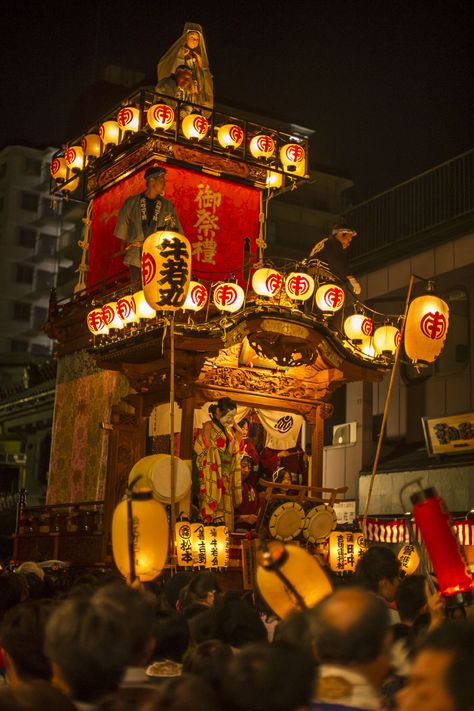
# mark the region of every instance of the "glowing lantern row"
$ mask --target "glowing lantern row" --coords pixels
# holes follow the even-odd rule
[[[116,302],[110,302],[103,307],[99,307],[90,311],[87,317],[87,325],[92,334],[97,336],[102,335],[107,335],[110,328],[123,328],[124,325],[136,322],[140,319],[144,318],[148,319],[156,317],[156,311],[150,307],[145,298],[143,291],[139,291],[132,296],[128,295],[123,297]]]
[[[281,148],[279,153],[281,162],[286,172],[296,175],[305,175],[306,170],[305,151],[299,144],[294,143],[292,144],[286,144]]]
[[[176,524],[175,533],[177,561],[177,566],[190,567],[223,568],[228,567],[229,557],[229,532],[227,527],[222,525],[205,525],[201,523],[191,523],[184,520]]]
[[[260,296],[271,297],[278,295],[283,284],[283,276],[277,271],[270,268],[260,268],[252,275],[252,287],[256,294]]]
[[[366,549],[365,540],[361,532],[343,532],[332,532],[329,537],[329,565],[332,570],[336,572],[341,572],[354,571],[358,561],[362,556]]]
[[[213,295],[213,301],[215,305],[219,310],[234,313],[238,311],[243,305],[245,298],[245,292],[238,284],[221,282],[215,287]]]
[[[449,324],[449,308],[446,302],[430,292],[414,299],[409,306],[405,328],[404,346],[406,354],[413,362],[422,361],[432,363],[439,355],[445,342]]]
[[[283,181],[283,177],[281,173],[276,172],[272,171],[268,171],[266,179],[266,185],[268,188],[272,188],[276,189],[281,187]]]
[[[305,273],[292,272],[286,277],[285,284],[285,289],[287,296],[291,299],[298,301],[306,301],[311,297],[314,291],[314,281],[313,277]]]
[[[95,134],[88,134],[82,139],[81,146],[88,162],[93,158],[100,157],[101,151],[101,140],[99,135]]]
[[[316,292],[315,299],[317,307],[324,312],[335,312],[340,310],[343,306],[345,297],[344,290],[335,284],[325,284],[320,286]]]
[[[400,570],[403,575],[410,575],[415,573],[420,563],[420,559],[417,550],[413,544],[405,544],[400,550],[397,557],[400,562]]]
[[[401,341],[401,333],[399,329],[391,325],[384,325],[376,330],[373,336],[373,346],[377,354],[384,354],[395,353]]]
[[[66,163],[70,170],[74,172],[78,172],[82,170],[84,163],[84,154],[83,150],[81,146],[76,145],[66,149],[64,158]]]
[[[202,309],[206,305],[208,294],[206,287],[199,282],[194,281],[190,281],[189,288],[183,307],[183,310],[190,310],[196,312]]]
[[[160,231],[152,234],[143,242],[141,268],[143,289],[146,300],[151,307],[158,311],[175,311],[183,306],[189,289],[191,269],[191,247],[189,241],[181,234],[171,231]]]
[[[161,572],[166,561],[168,552],[168,520],[165,506],[154,499],[150,490],[137,490],[132,493],[131,503],[133,523],[133,547],[136,576],[143,582],[154,580]],[[130,564],[128,540],[128,529],[127,500],[122,500],[114,511],[112,523],[112,540],[113,556],[117,567],[123,576],[130,579]]]
[[[182,130],[185,137],[189,139],[202,140],[207,134],[209,126],[207,119],[203,116],[199,114],[189,114],[182,120]]]
[[[346,337],[353,341],[360,343],[365,339],[371,336],[373,332],[373,322],[370,318],[363,314],[353,314],[345,319],[344,324],[344,330]]]
[[[235,124],[225,124],[218,129],[217,136],[219,144],[224,148],[236,148],[240,146],[243,140],[244,132],[240,126]]]
[[[134,107],[129,106],[120,109],[117,115],[117,122],[119,126],[123,131],[138,132],[140,125],[140,114],[139,109]]]
[[[275,141],[270,135],[260,134],[255,136],[251,139],[249,148],[251,153],[254,158],[270,158],[274,154],[275,150]]]
[[[112,145],[118,145],[120,138],[120,129],[119,125],[116,121],[110,120],[106,121],[99,126],[99,134],[100,138],[105,146]]]
[[[166,104],[159,103],[151,106],[147,112],[147,121],[150,127],[154,130],[158,129],[165,130],[170,129],[174,122],[175,118],[174,110]]]

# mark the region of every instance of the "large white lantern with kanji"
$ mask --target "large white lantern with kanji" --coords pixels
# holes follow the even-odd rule
[[[280,149],[279,155],[284,171],[292,174],[301,176],[305,175],[306,161],[305,151],[303,147],[296,143],[292,143],[286,144]]]
[[[290,272],[285,280],[285,290],[288,297],[293,300],[298,301],[306,301],[311,297],[314,291],[314,280],[312,276],[303,272]]]
[[[124,327],[124,323],[120,317],[117,308],[117,302],[110,302],[103,306],[102,311],[105,324],[108,329],[121,329]]]
[[[108,334],[109,330],[105,322],[102,306],[101,308],[96,308],[89,312],[87,316],[87,324],[88,328],[92,334],[96,336]]]
[[[339,286],[333,283],[329,283],[321,286],[317,289],[315,297],[316,304],[319,309],[324,312],[329,312],[333,313],[339,311],[343,306],[345,298],[344,290]]]
[[[373,336],[373,343],[376,353],[386,355],[394,354],[399,346],[401,341],[401,333],[399,329],[392,325],[387,324],[378,328],[377,328]]]
[[[221,282],[214,288],[213,299],[215,305],[219,310],[234,313],[238,311],[243,305],[245,298],[244,290],[238,284],[234,283]]]
[[[220,145],[224,148],[237,148],[241,145],[244,135],[243,129],[238,124],[226,124],[218,128],[217,138]]]
[[[281,274],[273,268],[264,268],[256,270],[252,277],[252,287],[256,294],[267,297],[274,297],[279,294],[283,283],[283,278]]]
[[[152,105],[147,112],[147,121],[149,126],[154,130],[160,129],[161,130],[169,130],[173,125],[175,118],[175,114],[173,108],[163,103],[158,103]]]
[[[114,145],[118,145],[120,138],[120,129],[119,125],[116,121],[110,120],[102,123],[99,127],[99,134],[100,138],[105,146]]]
[[[137,316],[136,309],[136,304],[134,296],[128,295],[121,298],[117,301],[117,312],[122,321],[126,324],[137,322],[139,317]]]
[[[251,153],[254,158],[263,158],[267,159],[273,156],[275,149],[275,141],[270,135],[264,134],[258,134],[251,139],[249,148]]]
[[[209,125],[206,117],[199,114],[188,114],[182,121],[182,132],[187,139],[200,141],[205,137],[208,131]]]
[[[208,294],[206,287],[198,281],[190,281],[189,288],[183,307],[183,310],[188,310],[196,312],[204,308],[207,302]]]
[[[83,169],[84,163],[84,154],[83,150],[81,146],[76,145],[70,147],[66,149],[65,154],[65,160],[68,167],[71,171],[75,173],[79,172]]]
[[[140,124],[140,113],[138,108],[130,106],[119,109],[117,116],[117,122],[122,131],[138,132]]]
[[[181,234],[171,231],[158,231],[147,237],[143,244],[141,269],[143,289],[146,300],[151,307],[157,311],[175,311],[184,305],[190,282],[191,268],[191,247],[189,241]]]
[[[373,332],[373,321],[364,314],[353,314],[346,318],[344,322],[344,331],[346,336],[355,343],[361,343],[366,338],[370,337]]]
[[[449,324],[449,308],[447,303],[429,291],[428,293],[414,299],[410,304],[406,320],[404,341],[405,351],[408,357],[414,362],[420,361],[430,363],[438,357],[445,343]]]

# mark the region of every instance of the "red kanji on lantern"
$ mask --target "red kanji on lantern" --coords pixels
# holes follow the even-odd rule
[[[274,272],[266,279],[265,283],[266,287],[271,294],[271,295],[275,295],[280,290],[283,280],[281,275]]]
[[[131,108],[127,107],[123,108],[118,112],[117,119],[118,122],[121,127],[125,127],[126,126],[133,121],[134,117],[134,113]]]
[[[445,335],[447,327],[446,319],[444,315],[437,311],[435,312],[429,312],[424,315],[420,322],[420,327],[422,332],[425,336],[434,340],[439,340]]]
[[[152,255],[145,251],[142,255],[142,262],[141,266],[142,274],[142,281],[144,286],[149,284],[154,278],[156,274],[156,262]]]
[[[343,300],[344,296],[343,290],[336,286],[327,290],[324,296],[324,301],[325,299],[326,304],[332,308],[335,308],[340,305]]]

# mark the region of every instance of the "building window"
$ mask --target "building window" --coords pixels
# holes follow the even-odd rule
[[[41,215],[44,217],[57,217],[57,214],[54,208],[50,198],[44,197],[41,200]]]
[[[30,228],[23,227],[19,227],[18,232],[18,244],[23,247],[30,248],[34,248],[36,243],[36,231]]]
[[[37,270],[36,279],[36,288],[39,290],[51,289],[53,286],[53,274],[48,271],[42,270]]]
[[[34,307],[33,314],[33,328],[39,330],[46,323],[48,316],[48,309],[43,307]],[[33,353],[33,348],[32,351]]]
[[[12,353],[23,353],[28,352],[28,342],[26,341],[21,340],[17,339],[11,339],[10,344],[10,349]]]
[[[34,343],[33,343],[31,347],[31,352],[33,355],[42,356],[46,356],[50,355],[50,347],[45,345]]]
[[[15,282],[19,283],[31,285],[33,283],[34,273],[34,267],[24,264],[16,264],[16,269]]]
[[[28,322],[30,321],[31,313],[31,303],[26,302],[13,301],[13,319],[17,321]]]
[[[34,193],[22,191],[20,201],[20,207],[24,210],[37,212],[39,204],[39,196]]]
[[[34,158],[25,158],[25,171],[24,169],[25,174],[35,176],[41,176],[42,164],[41,160]]]
[[[57,240],[55,235],[53,235],[46,233],[40,233],[39,238],[38,253],[41,255],[54,257],[56,253],[56,244]]]

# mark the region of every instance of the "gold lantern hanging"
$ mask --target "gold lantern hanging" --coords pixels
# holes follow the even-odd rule
[[[196,312],[204,308],[207,302],[208,294],[206,287],[198,281],[190,281],[189,288],[183,307],[183,310],[190,310]]]
[[[404,575],[410,575],[415,573],[420,563],[420,558],[415,546],[411,543],[403,546],[400,550],[397,557],[400,562],[400,572]]]
[[[171,231],[158,231],[149,236],[143,243],[141,268],[143,288],[145,299],[151,307],[158,311],[174,311],[182,307],[185,301],[189,286],[191,271],[191,247],[189,241],[181,234]]]
[[[135,302],[137,318],[142,319],[151,319],[156,317],[156,310],[150,307],[148,303],[145,298],[144,292],[141,290],[133,295]]]
[[[315,297],[316,304],[319,309],[324,312],[329,312],[333,313],[339,311],[343,306],[345,298],[344,290],[336,284],[329,283],[321,286],[317,289]]]
[[[161,130],[169,130],[173,125],[175,118],[174,110],[168,105],[161,103],[151,105],[147,112],[147,121],[149,126],[154,130],[160,129]]]
[[[256,294],[267,297],[274,297],[278,295],[283,284],[283,278],[281,274],[274,269],[264,267],[255,271],[252,277],[252,287]]]
[[[182,131],[185,137],[190,140],[202,140],[207,134],[209,126],[207,119],[200,114],[188,114],[182,121]]]
[[[60,157],[56,157],[51,160],[50,166],[50,173],[53,179],[59,184],[63,183],[67,177],[68,169],[67,164],[64,158]]]
[[[224,148],[238,148],[243,141],[244,133],[243,129],[238,124],[226,124],[218,128],[217,134],[217,138],[220,145]]]
[[[83,150],[81,146],[76,145],[70,147],[66,149],[65,154],[65,161],[69,169],[74,173],[78,173],[83,169],[84,163],[84,154]]]
[[[99,135],[95,134],[87,134],[82,140],[81,144],[87,163],[96,158],[100,157],[101,151],[101,140]]]
[[[449,308],[447,303],[430,291],[414,299],[409,306],[405,327],[404,345],[407,356],[414,362],[420,361],[430,363],[438,357],[444,345],[449,325]]]
[[[93,335],[104,335],[108,334],[109,330],[105,322],[103,310],[102,308],[96,308],[89,312],[87,316],[87,324],[88,328]]]
[[[154,580],[161,572],[166,561],[168,553],[168,520],[165,506],[154,499],[150,490],[140,489],[131,492],[131,503],[125,499],[119,503],[114,512],[112,523],[112,545],[114,561],[121,574],[128,579],[132,578],[131,573],[128,527],[129,521],[127,511],[127,504],[131,504],[131,509],[133,532],[133,549],[136,577],[143,582]]]
[[[137,316],[136,307],[134,296],[128,295],[121,298],[117,301],[117,312],[121,320],[126,324],[137,322],[139,317]]]
[[[249,147],[253,157],[258,159],[263,158],[268,159],[273,156],[275,149],[275,141],[270,135],[264,134],[258,134],[251,139]]]
[[[277,189],[281,187],[283,182],[283,174],[273,171],[267,171],[266,184],[267,188]]]
[[[238,311],[243,305],[245,298],[245,292],[238,284],[229,282],[222,282],[217,284],[213,293],[213,301],[215,305],[219,310],[234,313]]]
[[[349,532],[335,531],[330,534],[329,539],[329,565],[332,570],[336,572],[354,572],[358,561],[365,552],[366,548],[364,536],[359,532]]]
[[[377,354],[387,355],[394,354],[400,344],[401,338],[401,333],[399,329],[392,325],[387,324],[378,328],[377,328],[373,336],[373,344]]]
[[[108,329],[121,329],[124,327],[124,323],[120,317],[117,310],[117,302],[110,302],[103,306],[102,311],[105,324]]]
[[[191,523],[191,528],[193,547],[193,566],[196,568],[202,568],[207,567],[207,559],[205,535],[205,527],[203,523]]]
[[[130,106],[119,109],[117,116],[117,122],[122,131],[127,132],[138,132],[140,127],[140,112],[138,108]]]
[[[285,290],[288,297],[293,300],[298,301],[306,301],[313,295],[315,283],[312,276],[303,272],[290,272],[285,280]]]
[[[194,563],[192,525],[189,521],[177,521],[175,528],[176,562],[178,566],[185,567],[192,567]]]
[[[267,603],[282,620],[294,610],[314,607],[317,602],[331,593],[332,589],[331,583],[316,559],[303,548],[291,544],[287,545],[274,541],[264,544],[263,551],[259,551],[257,555],[258,566],[256,576],[256,582],[260,593]]]
[[[99,134],[100,138],[105,146],[114,145],[118,145],[120,138],[120,128],[118,122],[113,120],[108,120],[110,121],[106,121],[99,126]]]
[[[224,525],[213,524],[204,526],[204,540],[206,552],[206,568],[227,568],[229,560],[229,533],[228,528]]]
[[[359,344],[372,335],[373,331],[373,321],[364,314],[353,314],[345,319],[344,324],[344,331],[346,336],[354,343]]]
[[[296,143],[292,143],[288,144],[285,144],[280,150],[279,154],[281,162],[285,171],[294,175],[304,176],[306,172],[305,150],[302,146]]]

